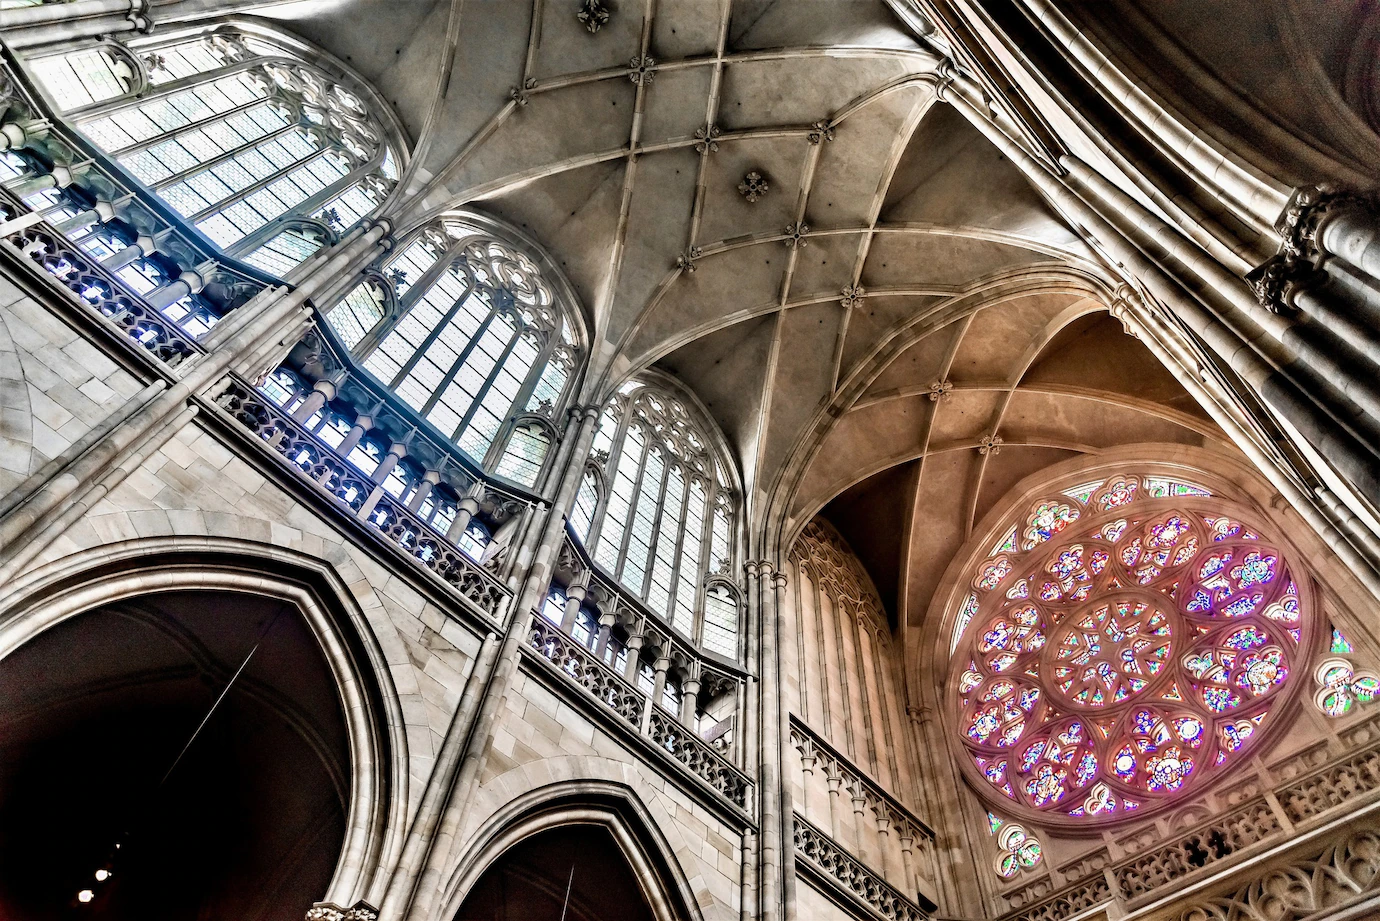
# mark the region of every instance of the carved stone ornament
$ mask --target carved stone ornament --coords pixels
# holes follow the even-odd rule
[[[981,456],[990,454],[994,456],[999,454],[1004,440],[998,435],[993,433],[983,437],[979,443],[978,452]]]
[[[841,290],[841,306],[845,309],[851,309],[860,305],[866,289],[860,285],[845,286]]]
[[[525,107],[530,100],[529,91],[535,87],[537,82],[534,77],[528,77],[521,87],[513,87],[510,91],[510,98],[520,107]]]
[[[947,380],[937,380],[930,383],[928,394],[931,402],[948,401],[951,397],[953,386],[952,382]]]
[[[590,34],[595,34],[609,21],[610,12],[600,0],[582,0],[579,10],[576,15],[577,20],[582,23]]]
[[[1261,306],[1273,313],[1280,315],[1293,315],[1298,311],[1292,304],[1292,295],[1311,273],[1311,266],[1308,261],[1293,255],[1281,254],[1271,258],[1246,275],[1245,279]]]
[[[749,203],[754,203],[766,194],[769,189],[769,185],[766,179],[759,171],[754,170],[747,173],[738,185],[738,190]]]
[[[808,225],[803,222],[796,222],[787,225],[784,231],[785,237],[785,242],[788,247],[793,249],[806,246],[809,229]]]
[[[1324,218],[1331,212],[1343,207],[1364,206],[1364,199],[1354,194],[1339,191],[1329,185],[1299,187],[1295,190],[1275,226],[1282,238],[1280,254],[1309,262],[1316,267],[1323,257],[1318,236],[1318,230]]]
[[[697,140],[695,147],[696,151],[702,154],[718,151],[719,147],[717,139],[721,134],[721,130],[718,126],[710,124],[696,129],[695,136]]]
[[[692,273],[696,271],[696,262],[702,254],[702,249],[697,246],[691,246],[677,257],[676,263],[678,268],[688,273]]]
[[[830,124],[828,120],[820,120],[813,123],[810,130],[807,135],[807,139],[811,145],[817,145],[824,141],[832,141],[835,136],[835,130]]]
[[[630,59],[628,75],[631,82],[637,85],[650,85],[654,80],[656,61],[649,55],[636,55]]]

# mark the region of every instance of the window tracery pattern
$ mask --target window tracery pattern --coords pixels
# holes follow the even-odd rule
[[[1032,869],[1042,860],[1043,846],[1036,836],[1032,835],[1021,825],[1008,822],[989,811],[987,815],[990,833],[995,836],[1000,849],[993,864],[995,872],[1003,879],[1012,879],[1023,870]]]
[[[579,353],[570,319],[534,259],[458,220],[425,229],[372,276],[350,291],[327,315],[328,321],[368,371],[479,464],[525,486],[534,487],[556,435],[553,420],[576,372]]]
[[[712,576],[732,572],[735,553],[733,543],[736,497],[724,463],[708,438],[707,429],[680,397],[643,379],[626,383],[605,406],[593,441],[591,469],[584,475],[571,519],[576,536],[586,543],[595,561],[671,626],[693,637],[698,633],[700,646],[736,659],[739,645],[738,597],[730,579],[712,580]]]
[[[1283,550],[1200,487],[1160,477],[1115,476],[1036,502],[1002,536],[987,559],[974,564],[955,618],[949,709],[963,746],[964,769],[986,797],[1044,822],[1101,823],[1173,800],[1242,758],[1273,725],[1272,714],[1293,690],[1310,642],[1311,616],[1307,591]]]
[[[231,256],[260,255],[254,264],[278,267],[292,251],[290,232],[279,225],[295,216],[312,216],[337,234],[380,206],[397,179],[395,160],[383,127],[359,95],[320,68],[298,59],[294,52],[260,37],[225,29],[215,33],[159,43],[140,43],[138,55],[114,41],[34,60],[30,65],[37,79],[80,132]],[[265,246],[278,251],[278,259],[264,257]]]

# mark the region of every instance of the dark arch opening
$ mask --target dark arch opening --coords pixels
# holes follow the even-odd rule
[[[505,851],[480,877],[463,902],[454,921],[598,921],[654,921],[653,914],[635,874],[610,831],[602,825],[566,825],[536,833]]]
[[[0,663],[0,919],[133,921],[298,920],[327,889],[344,838],[350,790],[349,740],[335,681],[316,638],[295,606],[275,599],[222,592],[181,591],[112,604],[69,619],[33,639]]]

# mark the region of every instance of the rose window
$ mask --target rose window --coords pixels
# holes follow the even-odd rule
[[[1003,808],[1050,820],[1101,822],[1153,809],[1203,786],[1254,747],[1273,726],[1272,714],[1295,689],[1296,667],[1309,643],[1307,597],[1281,549],[1199,487],[1159,477],[1121,477],[1075,488],[1029,507],[987,558],[974,567],[954,627],[950,710],[965,748],[965,767],[979,788]]]

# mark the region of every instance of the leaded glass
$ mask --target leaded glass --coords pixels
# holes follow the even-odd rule
[[[1305,596],[1284,551],[1196,485],[1161,477],[1120,476],[1070,488],[1029,505],[1016,521],[1022,544],[974,563],[954,616],[951,700],[970,775],[983,794],[1039,821],[1102,822],[1163,805],[1201,787],[1224,766],[1240,762],[1274,724],[1276,710],[1297,688],[1295,664],[1309,647],[1310,619]],[[1349,664],[1319,674],[1318,706],[1331,715],[1342,714],[1380,686],[1358,685]]]

